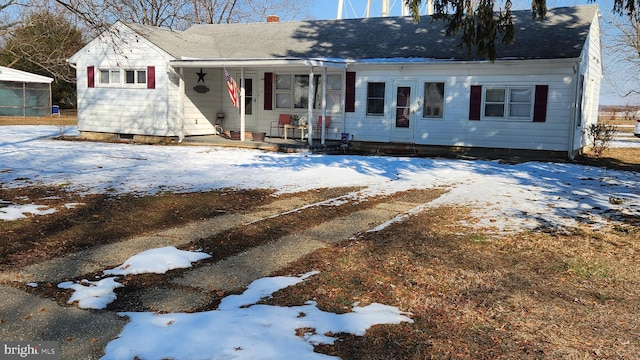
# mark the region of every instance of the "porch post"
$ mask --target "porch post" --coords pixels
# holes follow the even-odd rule
[[[345,65],[345,67],[342,74],[341,97],[341,106],[340,104],[341,111],[342,133],[346,133],[346,84],[347,68]]]
[[[245,132],[246,128],[245,109],[245,86],[244,71],[244,67],[241,67],[241,76],[240,83],[241,81],[240,92],[239,106],[240,114],[240,141],[244,142],[246,139]]]
[[[309,83],[308,106],[308,116],[307,114],[309,130],[308,128],[308,144],[312,146],[313,140],[313,135],[314,131],[313,124],[313,107],[315,90],[314,87],[314,77],[313,66],[311,66],[309,77]]]
[[[184,136],[185,119],[184,116],[184,98],[186,95],[185,88],[184,71],[184,67],[180,67],[178,72],[179,78],[179,94],[180,94],[178,102],[178,113],[180,129],[179,130],[179,142],[182,143]]]
[[[326,125],[326,95],[327,73],[327,67],[325,66],[323,67],[322,84],[322,102],[321,106],[322,110],[322,119],[321,140],[321,144],[324,145],[325,144],[326,130],[325,131]]]

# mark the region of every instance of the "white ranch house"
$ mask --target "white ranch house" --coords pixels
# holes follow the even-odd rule
[[[84,137],[123,137],[179,138],[217,134],[216,121],[223,113],[225,130],[239,130],[242,141],[249,130],[282,137],[283,130],[272,128],[283,113],[308,120],[309,144],[341,139],[342,134],[348,133],[352,144],[388,144],[410,146],[528,151],[563,154],[571,158],[589,144],[583,129],[597,121],[602,70],[599,10],[597,5],[549,9],[544,21],[533,20],[530,11],[514,11],[516,42],[511,45],[497,44],[498,57],[495,62],[477,58],[460,46],[458,38],[447,37],[442,23],[423,15],[418,24],[409,17],[397,17],[289,22],[268,21],[264,23],[197,25],[181,31],[118,22],[71,57],[69,61],[77,70],[79,130]],[[240,91],[240,108],[234,107],[228,93],[224,69],[237,81]]]

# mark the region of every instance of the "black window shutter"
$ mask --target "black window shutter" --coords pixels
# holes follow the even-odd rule
[[[87,83],[89,88],[94,88],[95,86],[95,70],[94,66],[88,66],[87,69]]]
[[[355,96],[356,76],[356,72],[346,72],[346,81],[345,104],[345,112],[355,112]]]
[[[150,89],[155,89],[156,82],[155,73],[155,67],[153,66],[148,66],[147,69],[147,88]]]
[[[472,85],[470,91],[469,117],[469,120],[481,120],[482,95],[482,86],[476,85]]]
[[[264,78],[264,110],[273,110],[273,73],[269,72],[266,72]]]
[[[546,120],[547,105],[548,97],[548,85],[536,85],[535,92],[533,122],[545,122]]]

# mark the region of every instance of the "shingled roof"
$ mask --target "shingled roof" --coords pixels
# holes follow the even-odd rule
[[[181,32],[129,23],[129,27],[177,59],[276,59],[283,58],[364,60],[369,59],[398,59],[480,60],[461,46],[459,38],[446,36],[442,21],[432,21],[431,16],[422,16],[418,24],[409,17],[387,17],[375,18],[265,23],[197,25]],[[597,21],[598,5],[587,5],[549,9],[544,20],[534,20],[530,11],[513,11],[516,40],[514,44],[498,44],[497,49],[498,59],[554,59],[579,57],[586,40],[592,22]]]

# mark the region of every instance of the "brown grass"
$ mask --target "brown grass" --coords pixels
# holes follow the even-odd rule
[[[543,358],[633,358],[640,352],[640,305],[637,300],[640,295],[640,240],[637,228],[609,229],[599,232],[581,231],[565,236],[529,232],[496,238],[468,229],[450,226],[467,216],[461,207],[443,207],[429,210],[405,222],[330,249],[319,251],[283,272],[292,274],[318,268],[322,273],[301,285],[283,290],[271,301],[280,304],[300,304],[303,300],[314,299],[325,310],[344,312],[356,301],[364,305],[374,302],[394,305],[413,314],[414,324],[378,326],[361,338],[349,336],[332,347],[322,347],[320,351],[346,359],[414,359],[437,358],[486,359]]]
[[[67,126],[72,126],[77,125],[77,111],[73,110],[62,109],[60,116],[31,117],[4,116],[0,116],[0,126],[15,125],[44,125]]]
[[[413,324],[375,326],[363,337],[339,334],[342,339],[332,346],[319,346],[317,351],[347,359],[607,359],[634,359],[640,352],[640,218],[599,230],[578,229],[568,234],[525,232],[497,237],[459,225],[461,220],[473,221],[465,207],[447,206],[428,210],[405,221],[313,253],[278,273],[283,275],[304,273],[314,268],[322,272],[301,284],[278,292],[269,302],[281,305],[299,305],[313,298],[323,310],[348,312],[356,302],[365,305],[375,302],[391,305],[412,313]],[[169,193],[147,197],[97,195],[83,197],[60,188],[35,188],[5,189],[0,187],[0,199],[28,202],[34,201],[60,209],[56,214],[0,223],[0,269],[28,264],[74,251],[229,212],[242,212],[274,200],[267,191],[217,191],[187,194]],[[225,233],[221,238],[203,239],[195,246],[216,248],[216,258],[224,258],[256,244],[261,239],[274,239],[290,230],[312,226],[323,218],[311,209],[300,214]],[[596,166],[639,171],[640,149],[609,149],[601,159],[583,155],[578,161]],[[305,197],[310,202],[344,193],[347,189],[322,189],[292,196]],[[160,286],[165,277],[145,277],[144,286]],[[70,210],[62,206],[70,201],[87,204]]]

